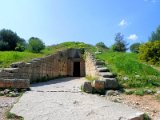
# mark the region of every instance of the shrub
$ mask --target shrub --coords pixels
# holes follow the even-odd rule
[[[15,49],[17,45],[17,43],[25,44],[25,40],[19,37],[17,34],[10,30],[4,29],[3,28],[0,32],[0,50],[4,51],[7,50],[15,50]]]
[[[96,45],[96,47],[101,48],[107,48],[105,44],[102,42],[98,42]]]
[[[16,51],[20,51],[21,52],[25,50],[25,46],[19,43],[17,43],[17,45],[15,49]]]
[[[139,46],[142,44],[138,43],[135,43],[130,46],[130,51],[134,53],[139,53]]]
[[[160,64],[160,41],[156,41],[152,42],[148,42],[140,46],[139,51],[139,59],[143,61],[147,62],[151,64]]]
[[[41,41],[40,39],[35,37],[31,37],[29,40],[29,46],[28,47],[29,51],[33,52],[34,53],[38,53],[45,48],[45,46],[43,42],[42,43],[42,39]]]
[[[144,96],[144,90],[142,89],[137,90],[135,91],[135,95]]]

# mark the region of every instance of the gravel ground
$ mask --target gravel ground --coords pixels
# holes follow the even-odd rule
[[[121,95],[113,96],[108,96],[105,98],[111,101],[114,101],[126,104],[146,113],[154,120],[160,120],[160,101],[156,100],[155,96],[153,95],[147,95],[143,96],[131,95],[119,94]]]
[[[0,96],[0,120],[5,120],[5,112],[17,101],[18,97],[13,97],[15,98],[11,97],[13,98],[10,97]]]
[[[131,117],[136,116],[141,113],[141,112],[126,105],[125,104],[112,102],[108,100],[104,97],[96,95],[88,94],[81,92],[80,91],[80,85],[86,80],[83,78],[63,78],[43,83],[35,84],[31,87],[31,91],[26,92],[20,99],[18,103],[14,105],[14,106],[11,111],[11,113],[15,113],[16,115],[24,117],[25,120],[125,120]]]

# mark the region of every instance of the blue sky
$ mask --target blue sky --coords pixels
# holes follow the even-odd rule
[[[47,45],[55,44],[66,41],[79,41],[88,43],[93,45],[100,41],[104,42],[107,46],[111,46],[114,42],[114,37],[117,32],[122,32],[124,35],[126,41],[131,44],[137,42],[146,42],[152,31],[154,31],[160,24],[160,16],[159,12],[160,4],[160,0],[0,0],[0,29],[7,28],[5,29],[10,29],[17,33],[21,37],[27,40],[32,36],[41,38]]]

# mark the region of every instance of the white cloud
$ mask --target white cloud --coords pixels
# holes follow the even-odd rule
[[[122,19],[118,25],[122,27],[127,25],[128,24],[126,20]]]
[[[127,37],[129,40],[137,40],[138,38],[139,37],[135,34],[132,34]]]

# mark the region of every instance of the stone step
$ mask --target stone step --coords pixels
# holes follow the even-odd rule
[[[109,69],[106,67],[101,67],[96,69],[100,72],[109,72]]]
[[[105,78],[111,78],[115,76],[110,72],[101,72],[99,73],[100,75],[101,76]]]
[[[100,61],[96,61],[96,65],[104,65],[105,63],[106,62]]]
[[[104,65],[96,65],[96,68],[100,68],[104,67]]]
[[[28,79],[0,79],[0,88],[29,88],[30,86],[30,80]]]
[[[101,80],[105,81],[105,89],[117,89],[118,87],[118,83],[116,78],[104,78]]]

